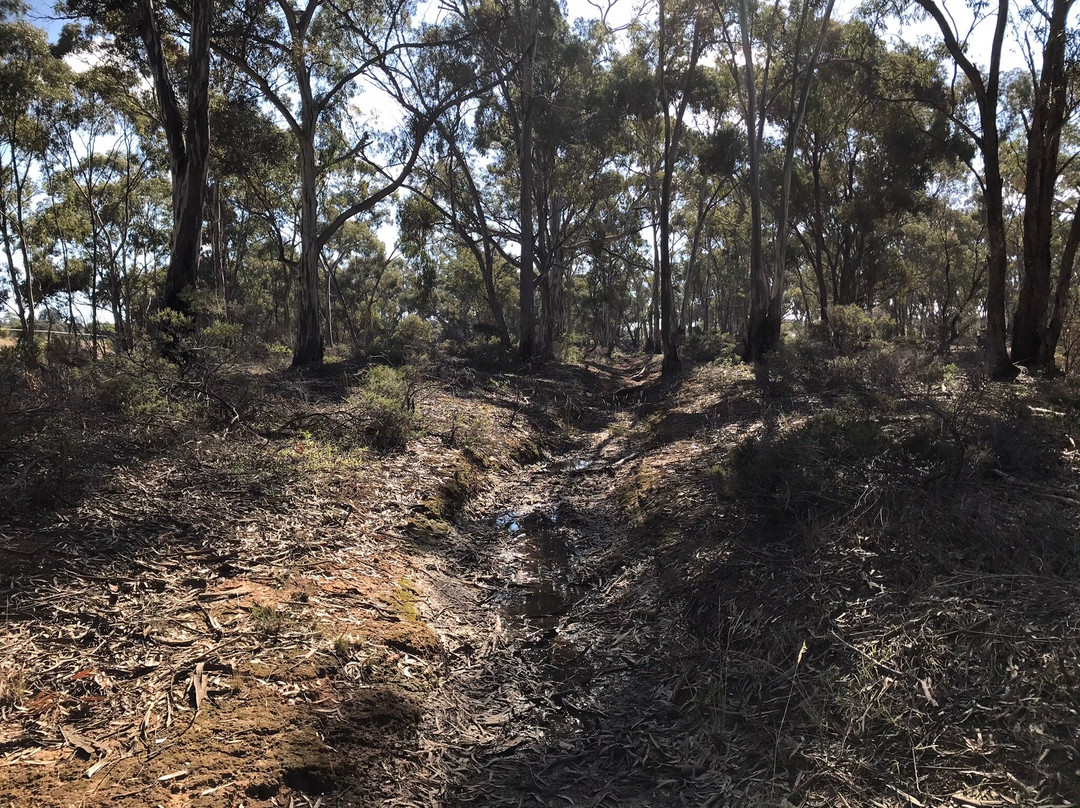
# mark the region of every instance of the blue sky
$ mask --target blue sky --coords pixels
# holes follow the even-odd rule
[[[54,20],[53,0],[24,0],[30,8],[27,17],[29,21],[48,32],[50,40],[55,39],[63,26],[63,21]]]

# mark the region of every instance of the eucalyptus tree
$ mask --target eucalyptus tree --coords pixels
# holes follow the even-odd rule
[[[629,47],[609,57],[609,91],[612,105],[621,111],[622,119],[619,136],[623,143],[619,159],[619,171],[626,177],[631,194],[626,201],[627,210],[637,219],[626,222],[637,230],[651,229],[651,237],[646,258],[649,267],[639,267],[644,274],[647,291],[642,346],[646,352],[658,352],[660,345],[660,306],[659,203],[663,158],[663,122],[660,114],[655,66],[651,63],[657,34],[648,19],[631,22],[629,33]],[[637,263],[636,256],[624,259],[633,264]]]
[[[460,71],[436,69],[437,81],[420,73],[431,66],[419,58],[426,49],[442,52],[441,65],[468,65],[470,32],[461,25],[412,29],[409,14],[410,4],[393,0],[384,3],[278,0],[272,3],[246,0],[228,9],[214,36],[214,50],[239,70],[272,108],[293,138],[297,162],[300,203],[297,278],[298,321],[293,365],[301,366],[322,360],[323,342],[319,319],[319,268],[321,251],[345,223],[388,200],[409,177],[426,137],[441,115],[479,91],[474,85],[462,85]],[[404,118],[396,143],[390,147],[355,115],[360,101],[390,100],[390,113]],[[321,217],[320,193],[331,183],[332,174],[351,173],[351,199],[330,217]]]
[[[978,7],[976,21],[965,34],[939,0],[913,0],[939,28],[942,41],[963,79],[953,72],[949,90],[951,117],[956,124],[977,146],[982,165],[979,172],[970,164],[979,181],[985,213],[988,243],[986,296],[985,300],[986,320],[985,349],[988,368],[996,376],[1008,376],[1013,372],[1006,341],[1006,321],[1005,316],[1008,256],[1001,162],[1001,133],[999,127],[1002,55],[1009,17],[1009,0]],[[989,59],[985,70],[977,66],[970,55],[968,40],[977,28],[988,23],[992,24]]]
[[[89,295],[93,349],[97,351],[99,310],[102,301],[111,307],[117,347],[128,350],[134,342],[132,299],[136,290],[137,260],[138,229],[159,224],[156,216],[146,216],[155,201],[156,162],[146,147],[152,123],[146,119],[137,88],[137,78],[117,65],[100,64],[73,77],[72,92],[57,123],[48,173],[53,176],[55,193],[80,213],[83,236],[75,241],[90,274]],[[51,218],[55,220],[56,209],[54,205]]]
[[[741,112],[748,143],[748,191],[751,213],[750,270],[750,308],[743,354],[746,360],[756,360],[775,350],[779,344],[785,286],[786,257],[789,240],[789,212],[796,143],[814,83],[819,55],[829,29],[834,0],[795,0],[776,0],[771,6],[760,10],[752,0],[737,0],[733,14],[719,2],[713,3],[722,19],[722,34],[729,68],[740,91]],[[775,233],[772,269],[766,267],[763,251],[764,236],[762,166],[768,144],[767,124],[779,134],[783,154],[775,213]]]
[[[50,170],[43,177],[47,200],[37,213],[36,220],[38,255],[35,261],[40,285],[45,286],[55,295],[63,295],[66,299],[68,331],[76,334],[80,318],[76,312],[76,299],[89,296],[94,280],[90,264],[82,258],[80,247],[87,239],[89,228],[87,218],[83,213],[78,195],[72,191],[69,176],[63,171]],[[43,282],[42,276],[48,276]]]
[[[687,332],[693,324],[693,305],[695,297],[700,298],[701,311],[707,310],[708,285],[701,276],[719,209],[724,206],[738,189],[740,176],[739,167],[744,161],[745,151],[740,131],[728,120],[733,91],[728,74],[714,68],[700,70],[692,106],[696,127],[687,132],[685,153],[682,157],[675,183],[682,200],[677,223],[683,228],[686,256],[678,328],[680,332]]]
[[[471,17],[484,32],[487,57],[480,62],[484,79],[495,79],[507,58],[520,60],[520,69],[501,80],[496,91],[483,96],[477,108],[470,131],[474,157],[490,165],[491,191],[480,188],[475,168],[466,173],[466,161],[459,150],[448,159],[461,168],[462,188],[469,200],[491,197],[485,216],[478,211],[467,212],[476,227],[485,218],[488,235],[477,243],[491,243],[504,260],[518,265],[519,352],[523,359],[553,357],[559,336],[569,326],[569,278],[575,259],[583,252],[587,221],[614,183],[615,163],[622,148],[617,142],[624,110],[612,93],[606,64],[612,53],[610,30],[599,21],[572,31],[559,5],[548,0],[533,0],[527,5],[522,3],[462,5],[461,15]],[[516,255],[507,250],[507,239],[518,242]],[[466,187],[471,175],[474,187]]]
[[[624,181],[618,192],[608,197],[590,218],[586,244],[583,254],[585,266],[578,320],[583,331],[610,356],[624,336],[632,350],[641,350],[651,318],[651,289],[649,277],[654,268],[648,257],[648,246],[643,239],[638,197],[634,186]]]
[[[33,249],[29,227],[35,203],[35,195],[54,129],[54,120],[70,90],[71,70],[50,48],[44,31],[24,21],[0,22],[0,235],[9,283],[21,329],[21,338],[28,346],[33,344],[36,313]]]
[[[559,338],[571,328],[571,282],[573,266],[585,250],[592,218],[623,190],[625,183],[618,166],[627,146],[620,131],[627,109],[620,102],[619,78],[606,69],[607,49],[606,26],[599,21],[552,38],[545,50],[542,68],[535,76],[538,130],[534,142],[534,193],[536,217],[538,285],[541,293],[541,313],[537,352],[546,359],[554,356]]]
[[[1075,0],[1053,0],[1045,7],[1037,0],[1031,0],[1030,6],[1021,9],[1018,34],[1026,59],[1025,104],[1021,116],[1026,136],[1024,179],[1023,252],[1023,273],[1013,320],[1012,361],[1018,364],[1053,367],[1057,340],[1052,322],[1056,301],[1067,302],[1074,255],[1061,262],[1056,285],[1053,280],[1056,189],[1063,166],[1061,147],[1066,126],[1080,104],[1080,96],[1075,87],[1080,69],[1080,40],[1075,23],[1069,20]],[[1069,162],[1076,157],[1076,152],[1065,157]]]
[[[1056,283],[1050,303],[1042,345],[1044,366],[1051,370],[1056,370],[1056,353],[1066,323],[1075,319],[1071,312],[1077,294],[1073,283],[1080,244],[1080,179],[1077,175],[1077,167],[1073,163],[1063,173],[1070,191],[1070,205],[1064,217],[1067,227],[1058,228],[1065,232],[1057,236],[1060,250]],[[1070,140],[1074,139],[1076,133],[1072,131]]]
[[[340,303],[341,318],[354,346],[359,350],[369,350],[379,335],[389,333],[404,311],[400,299],[404,290],[403,263],[397,251],[388,252],[368,221],[352,220],[343,225],[329,242],[323,256],[327,287],[326,306],[327,334],[333,329],[332,300],[336,298]]]
[[[936,170],[959,155],[971,156],[966,141],[958,138],[944,115],[913,100],[942,94],[938,62],[915,49],[890,50],[871,26],[859,19],[832,26],[823,46],[816,93],[810,99],[803,128],[797,133],[791,207],[791,229],[814,274],[814,289],[819,319],[827,325],[830,306],[856,304],[872,307],[891,252],[904,234],[904,224],[924,206],[927,185]]]
[[[917,326],[939,351],[946,352],[977,324],[979,298],[984,294],[987,267],[985,225],[975,211],[964,210],[949,202],[947,186],[932,197],[923,212],[905,223],[903,237],[894,253],[903,264],[903,287],[896,290],[893,297],[896,302],[895,318],[903,333],[911,326]]]
[[[708,44],[710,22],[707,18],[707,8],[704,4],[657,0],[657,20],[655,54],[658,101],[662,123],[662,152],[658,201],[660,342],[663,355],[662,372],[667,376],[678,371],[678,325],[675,309],[671,260],[672,244],[671,215],[674,192],[673,183],[681,145],[687,126],[686,116],[698,78],[698,63]]]
[[[249,91],[241,74],[229,65],[218,61],[216,74],[219,91],[212,100],[211,119],[215,136],[211,152],[212,195],[208,201],[211,238],[211,262],[222,289],[221,300],[227,321],[241,325],[245,332],[276,340],[281,336],[270,331],[288,328],[292,321],[291,295],[295,285],[299,204],[295,184],[295,160],[291,135],[280,128],[260,102],[260,95]]]
[[[541,9],[548,17],[559,18],[553,3],[542,0],[531,0],[528,7],[523,6],[521,0],[514,0],[513,8],[519,40],[515,52],[520,55],[521,69],[515,99],[509,82],[502,82],[502,88],[508,116],[513,126],[517,148],[517,157],[520,180],[519,193],[519,354],[524,361],[532,360],[535,350],[535,243],[533,193],[533,180],[534,86],[534,78],[540,27]]]
[[[489,84],[494,91],[483,95],[476,119],[481,150],[500,162],[510,183],[504,183],[504,190],[516,193],[515,206],[518,278],[518,354],[525,362],[533,359],[537,351],[536,324],[536,292],[540,279],[537,270],[536,200],[534,194],[534,145],[540,100],[537,88],[538,73],[546,64],[551,43],[566,31],[566,23],[561,5],[553,0],[499,0],[495,2],[477,2],[459,0],[453,5],[457,14],[480,33],[476,70],[480,80]],[[507,72],[506,63],[512,63],[517,69]]]
[[[210,30],[214,12],[212,0],[192,0],[162,5],[152,0],[61,0],[57,8],[67,16],[87,20],[90,47],[102,48],[101,35],[108,35],[113,52],[145,69],[154,92],[160,129],[165,139],[172,184],[172,233],[170,254],[160,301],[162,308],[188,315],[192,312],[190,289],[197,285],[203,234],[203,211],[210,145],[209,111],[210,95]]]
[[[741,334],[749,314],[748,282],[749,274],[748,247],[750,241],[749,201],[744,186],[737,184],[732,198],[724,205],[717,207],[709,218],[702,236],[703,243],[701,320],[703,332],[715,331],[724,334]]]
[[[504,243],[509,237],[494,216],[491,183],[486,182],[485,169],[479,162],[480,155],[477,146],[477,128],[467,120],[476,111],[464,106],[449,111],[437,124],[438,138],[430,141],[416,167],[415,176],[407,186],[419,199],[402,212],[411,214],[401,222],[409,225],[411,241],[420,244],[434,228],[442,227],[467,249],[475,261],[483,282],[486,301],[494,323],[495,334],[506,350],[512,347],[502,302],[496,288],[496,262],[501,258],[503,264],[516,262]]]

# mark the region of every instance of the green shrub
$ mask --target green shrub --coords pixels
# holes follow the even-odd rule
[[[368,369],[364,376],[359,395],[361,405],[371,419],[367,432],[373,446],[383,452],[403,448],[415,431],[415,404],[412,385],[405,370],[386,366],[377,365]]]
[[[418,363],[431,356],[435,348],[435,328],[432,323],[415,314],[409,314],[396,325],[391,334],[381,340],[377,344],[375,353],[381,354],[393,364]]]
[[[250,609],[250,617],[258,632],[265,636],[273,635],[279,633],[285,625],[285,616],[273,606],[266,606],[256,603]]]
[[[282,369],[288,366],[291,360],[292,350],[289,346],[279,342],[267,344],[266,350],[271,366],[277,369]]]
[[[194,323],[192,318],[172,309],[164,309],[151,315],[148,320],[148,330],[151,341],[156,353],[167,356],[179,356],[187,345],[194,331]]]
[[[586,351],[584,347],[579,344],[563,340],[563,344],[557,354],[562,357],[563,361],[569,364],[581,364],[585,361]]]
[[[834,345],[840,351],[860,350],[870,347],[877,341],[884,341],[891,338],[895,329],[892,320],[885,314],[878,312],[869,313],[859,305],[834,305],[829,308],[829,323],[830,335]]]
[[[739,345],[734,335],[712,331],[706,332],[699,332],[695,331],[687,335],[683,341],[681,348],[681,354],[683,358],[692,362],[708,362],[718,360],[726,364],[737,364],[739,360]]]
[[[165,396],[160,384],[149,376],[120,373],[101,382],[101,402],[107,410],[117,412],[129,417],[154,413],[165,407]]]
[[[917,373],[916,379],[928,387],[940,388],[954,391],[960,388],[965,380],[965,376],[962,370],[956,364],[943,362],[936,359]]]

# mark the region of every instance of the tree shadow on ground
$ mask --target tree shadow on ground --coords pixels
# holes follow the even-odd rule
[[[842,398],[794,401],[786,410],[775,393],[767,406],[783,410],[771,429],[746,430],[761,420],[760,389],[751,382],[718,404],[692,392],[670,413],[662,410],[638,445],[643,460],[616,475],[614,485],[588,487],[573,500],[585,524],[608,525],[578,538],[597,587],[561,623],[561,634],[579,650],[569,687],[553,690],[538,680],[522,696],[527,704],[557,703],[544,734],[514,744],[513,735],[467,752],[481,762],[452,785],[450,805],[659,805],[861,804],[960,792],[973,800],[1065,801],[1080,793],[1080,754],[1071,735],[1080,657],[1080,590],[1075,522],[1080,501],[1061,457],[1071,444],[1058,423],[1021,422],[991,402],[953,418],[956,401],[878,411]],[[731,428],[744,434],[731,445],[717,442]]]

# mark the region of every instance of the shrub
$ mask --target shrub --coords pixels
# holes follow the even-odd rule
[[[563,361],[569,364],[581,364],[585,361],[586,351],[584,347],[578,344],[565,341],[557,353],[562,357]]]
[[[164,309],[151,315],[148,320],[148,331],[155,352],[166,356],[181,356],[194,329],[193,319],[172,309]]]
[[[267,636],[279,633],[285,625],[284,615],[272,606],[266,606],[256,603],[251,606],[250,614],[251,619],[260,634]]]
[[[120,413],[129,419],[138,416],[161,415],[169,408],[168,391],[174,381],[175,374],[165,361],[155,360],[142,367],[126,361],[118,361],[110,368],[111,374],[100,379],[101,402],[106,410]]]
[[[266,350],[271,366],[276,369],[283,369],[287,367],[291,360],[292,350],[288,345],[280,342],[267,344]]]
[[[841,351],[859,350],[868,347],[876,340],[886,340],[893,336],[894,326],[890,318],[879,312],[870,313],[857,304],[835,305],[829,308],[829,328],[834,346]]]
[[[683,358],[692,362],[706,362],[718,360],[726,364],[737,364],[739,360],[739,345],[734,335],[712,331],[706,332],[694,332],[686,335],[681,347],[681,354]]]
[[[944,390],[958,390],[965,380],[964,373],[956,364],[943,362],[939,359],[936,359],[917,373],[916,377],[918,381],[924,384],[929,388],[940,388]]]
[[[89,367],[97,358],[93,350],[92,340],[68,339],[64,338],[54,339],[52,343],[48,348],[47,357],[49,364],[55,366],[62,365],[70,367]]]
[[[432,323],[415,314],[405,316],[396,326],[391,334],[379,343],[377,352],[384,356],[393,364],[410,363],[418,363],[429,357],[433,353],[435,345],[435,328]]]
[[[415,404],[412,385],[405,370],[382,365],[370,367],[364,377],[360,391],[360,404],[372,419],[367,430],[373,446],[383,452],[403,448],[414,432],[415,422]]]

